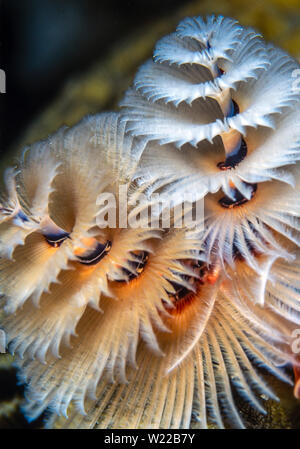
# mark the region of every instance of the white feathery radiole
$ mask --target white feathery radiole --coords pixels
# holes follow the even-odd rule
[[[34,419],[47,409],[47,427],[86,428],[189,428],[193,419],[197,427],[244,428],[244,417],[237,404],[241,400],[248,403],[260,413],[265,414],[264,400],[279,400],[267,383],[263,373],[267,371],[287,383],[294,383],[286,367],[293,365],[295,373],[295,396],[299,395],[300,360],[292,350],[293,332],[300,323],[300,208],[299,204],[300,178],[300,95],[293,88],[293,73],[300,65],[283,51],[265,42],[260,35],[229,18],[210,16],[184,19],[173,33],[161,39],[154,48],[154,57],[140,68],[117,113],[105,113],[85,118],[72,128],[63,128],[43,142],[38,142],[26,149],[18,166],[5,173],[6,193],[0,203],[0,280],[1,306],[6,314],[0,325],[6,331],[9,350],[14,353],[20,380],[26,384],[26,400],[22,408],[28,419]],[[188,212],[192,214],[203,200],[203,213],[189,227],[182,216]],[[106,218],[117,212],[113,225]],[[172,206],[166,223],[167,204]]]

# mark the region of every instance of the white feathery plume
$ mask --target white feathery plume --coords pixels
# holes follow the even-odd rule
[[[276,236],[277,232],[296,244],[300,245],[299,234],[299,222],[300,212],[298,199],[299,191],[299,169],[297,166],[292,172],[297,184],[293,187],[279,181],[271,181],[258,184],[252,198],[248,201],[242,198],[241,202],[231,202],[226,196],[222,197],[221,193],[207,195],[205,199],[205,236],[207,257],[218,261],[222,264],[226,263],[233,267],[236,258],[241,257],[253,268],[258,272],[262,271],[256,261],[255,253],[278,255],[289,258],[289,253]]]
[[[73,327],[68,329],[68,336],[73,333],[78,320],[74,314],[83,315],[76,330],[77,336],[71,339],[72,348],[61,346],[61,358],[55,361],[50,357],[50,367],[41,368],[47,377],[47,386],[42,391],[40,387],[46,379],[40,376],[39,363],[35,361],[28,363],[25,358],[23,374],[30,381],[32,396],[36,402],[35,412],[40,413],[40,408],[49,406],[57,412],[65,415],[70,401],[74,399],[82,412],[86,396],[93,397],[100,379],[104,381],[116,379],[122,383],[126,382],[128,365],[136,366],[135,355],[140,335],[151,352],[162,357],[164,350],[164,341],[155,336],[155,330],[167,335],[171,334],[167,324],[173,325],[171,321],[165,319],[169,314],[162,303],[167,304],[171,311],[172,304],[168,295],[174,290],[173,284],[184,287],[184,277],[191,271],[177,260],[190,256],[197,243],[194,239],[184,237],[182,231],[176,231],[154,245],[141,275],[127,282],[115,282],[111,284],[112,298],[103,298],[101,302],[102,312],[88,308],[84,310],[85,301],[74,303],[72,292],[77,290],[82,299],[89,297],[82,287],[78,288],[76,284],[82,281],[77,269],[77,282],[73,271],[67,274],[72,280],[68,282],[61,280],[60,284],[52,294],[45,297],[45,302],[41,301],[41,307],[35,312],[31,322],[23,332],[23,341],[19,342],[16,321],[21,323],[29,311],[24,310],[14,319],[8,318],[8,323],[4,322],[11,339],[10,326],[16,335],[12,341],[13,349],[38,356],[43,347],[54,345],[53,357],[58,355],[58,338],[57,331],[66,325],[67,319]],[[55,316],[61,308],[66,315],[59,328]],[[59,305],[56,299],[61,290],[67,303]],[[45,331],[42,342],[39,336],[39,327],[42,321]],[[178,338],[175,343],[171,343],[178,352]],[[191,327],[187,334],[197,331]],[[35,416],[33,410],[28,412],[31,417]],[[181,245],[173,246],[181,238]],[[65,291],[68,284],[73,287]],[[61,387],[57,389],[57,381]],[[29,411],[33,407],[29,403]],[[32,349],[32,339],[35,343]],[[44,350],[41,356],[45,356]],[[82,364],[86,364],[84,370]],[[26,346],[28,341],[31,345]]]
[[[141,179],[150,180],[149,172],[154,181],[162,169],[160,162],[149,167],[147,156],[154,158],[155,152],[167,151],[170,164],[167,164],[165,176],[171,183],[174,196],[181,197],[190,189],[193,196],[201,197],[207,192],[216,192],[221,186],[230,197],[229,183],[235,184],[237,189],[243,189],[244,183],[239,182],[238,177],[245,182],[260,182],[267,179],[280,178],[287,182],[291,182],[289,174],[277,168],[299,160],[299,139],[297,130],[299,126],[299,94],[293,83],[293,72],[300,68],[297,62],[281,50],[267,44],[252,29],[244,29],[230,19],[211,16],[205,21],[200,18],[186,19],[179,25],[175,33],[160,40],[154,52],[154,62],[149,61],[139,70],[135,79],[133,89],[129,89],[121,103],[124,120],[128,122],[127,129],[133,136],[142,136],[147,141],[153,141],[146,147],[146,167],[142,158],[138,173]],[[267,157],[266,151],[272,152],[272,157]],[[213,42],[219,42],[220,48],[214,46]],[[182,147],[180,155],[175,147]],[[187,180],[192,176],[189,189]],[[183,163],[176,166],[177,159]],[[267,140],[262,142],[265,135]]]
[[[266,50],[261,40],[256,33],[251,30],[245,30],[239,38],[239,42],[236,42],[234,50],[229,51],[230,59],[217,60],[219,71],[218,76],[213,76],[210,68],[213,63],[216,64],[212,55],[207,66],[203,66],[198,64],[194,64],[190,61],[179,66],[173,64],[169,65],[166,62],[162,64],[158,64],[161,58],[158,56],[160,45],[158,44],[154,53],[154,59],[156,62],[149,61],[140,68],[135,79],[134,85],[146,98],[152,102],[162,99],[167,103],[171,102],[176,106],[182,102],[190,104],[198,98],[210,97],[216,99],[222,108],[222,99],[229,95],[229,92],[222,92],[227,89],[236,89],[236,85],[242,81],[247,81],[252,78],[256,79],[261,71],[269,66]],[[224,114],[228,107],[228,101],[224,103]],[[178,55],[178,48],[174,47],[174,53]]]
[[[149,142],[143,153],[135,176],[141,185],[146,182],[155,186],[154,190],[161,187],[161,193],[163,193],[175,202],[181,202],[183,197],[190,201],[196,201],[204,197],[208,192],[215,193],[221,188],[230,196],[231,194],[230,185],[234,185],[237,189],[241,188],[241,194],[245,193],[245,183],[256,183],[274,179],[293,184],[294,180],[291,170],[286,170],[281,167],[293,164],[300,159],[300,142],[299,137],[300,113],[287,108],[282,114],[275,117],[276,131],[260,126],[256,129],[252,128],[247,128],[247,155],[239,164],[226,170],[220,170],[219,166],[224,162],[224,150],[220,139],[212,144],[205,142],[199,143],[196,148],[188,144],[184,145],[179,152],[173,144],[159,145],[155,142]],[[152,192],[151,187],[147,191]]]
[[[228,302],[229,293],[225,283],[215,299],[215,306],[208,319],[204,333],[178,367],[166,376],[165,371],[168,364],[167,359],[151,352],[142,343],[137,350],[137,370],[133,367],[128,369],[129,382],[125,384],[100,382],[97,391],[97,403],[90,399],[85,402],[85,416],[80,416],[76,408],[71,409],[68,420],[58,421],[65,428],[139,428],[184,428],[189,427],[192,414],[199,422],[200,427],[206,428],[208,422],[213,422],[217,427],[224,428],[223,414],[226,413],[226,420],[234,427],[244,427],[233,397],[233,388],[237,390],[242,399],[248,402],[261,413],[265,413],[262,403],[258,400],[257,395],[261,395],[278,400],[263,378],[253,367],[252,359],[286,382],[291,382],[279,365],[293,359],[286,351],[287,346],[275,331],[270,335],[268,317],[267,313],[257,322],[252,321],[247,307],[243,307],[240,301]],[[187,307],[183,306],[173,325],[178,331],[191,323],[192,315]],[[45,399],[41,397],[35,400],[32,406],[28,405],[30,412],[42,405]],[[201,292],[199,297],[194,299],[194,311],[201,307]],[[176,341],[168,340],[166,333],[165,344],[171,348]],[[229,380],[229,375],[233,380],[233,387]],[[80,400],[74,404],[83,404]]]

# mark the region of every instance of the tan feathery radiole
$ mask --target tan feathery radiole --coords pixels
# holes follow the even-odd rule
[[[300,361],[292,351],[293,331],[300,325],[299,224],[300,95],[293,87],[293,73],[300,65],[282,51],[266,43],[252,29],[245,29],[232,19],[211,16],[206,19],[190,18],[181,21],[175,33],[160,40],[154,50],[154,61],[149,61],[139,70],[133,86],[125,95],[120,113],[101,114],[84,119],[75,127],[62,129],[45,141],[36,143],[26,150],[18,167],[6,172],[7,196],[2,200],[0,214],[0,290],[6,316],[0,325],[6,330],[9,350],[15,353],[20,379],[27,384],[25,412],[31,420],[47,409],[50,414],[47,425],[52,427],[60,414],[65,416],[64,427],[188,428],[192,418],[204,429],[211,423],[218,427],[244,427],[242,419],[236,405],[235,392],[263,414],[264,408],[259,396],[276,399],[257,367],[261,366],[286,382],[292,382],[285,367],[292,364],[297,375]],[[120,196],[119,186],[126,186],[129,200],[128,219],[136,214],[142,216],[150,204],[157,206],[157,218],[164,213],[153,194],[160,194],[160,200],[172,200],[176,208],[186,200],[193,202],[204,200],[204,214],[194,228],[180,227],[148,226],[148,216],[136,227],[125,227],[117,220],[114,227],[99,227],[99,218],[110,214],[119,204],[99,201],[100,194]],[[170,223],[177,224],[175,209]]]

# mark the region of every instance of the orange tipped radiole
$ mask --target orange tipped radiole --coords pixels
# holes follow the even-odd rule
[[[244,28],[231,18],[209,16],[182,20],[175,32],[157,42],[153,60],[146,62],[137,73],[133,86],[124,96],[121,112],[100,114],[86,118],[71,129],[63,128],[48,139],[30,146],[24,153],[18,167],[5,172],[6,195],[0,203],[0,281],[1,307],[5,313],[1,325],[7,335],[8,348],[14,354],[21,381],[27,385],[23,410],[28,419],[35,419],[47,409],[46,426],[72,428],[184,428],[195,427],[244,428],[243,417],[237,406],[237,399],[245,401],[260,413],[265,414],[264,400],[278,399],[267,383],[260,367],[287,383],[292,383],[290,366],[295,368],[295,397],[300,398],[299,356],[293,350],[293,332],[300,327],[300,165],[300,96],[291,83],[292,73],[300,67],[289,55],[267,43],[253,30]],[[187,211],[197,214],[194,220],[186,222]]]

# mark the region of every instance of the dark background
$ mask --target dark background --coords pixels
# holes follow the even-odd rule
[[[6,72],[6,94],[0,94],[1,117],[0,132],[0,150],[2,154],[16,141],[26,127],[53,98],[59,94],[65,80],[84,71],[96,61],[101,61],[116,42],[122,40],[122,37],[134,32],[135,28],[141,28],[157,17],[166,17],[178,5],[188,4],[190,0],[22,0],[0,0],[1,15],[0,32],[0,68]]]

